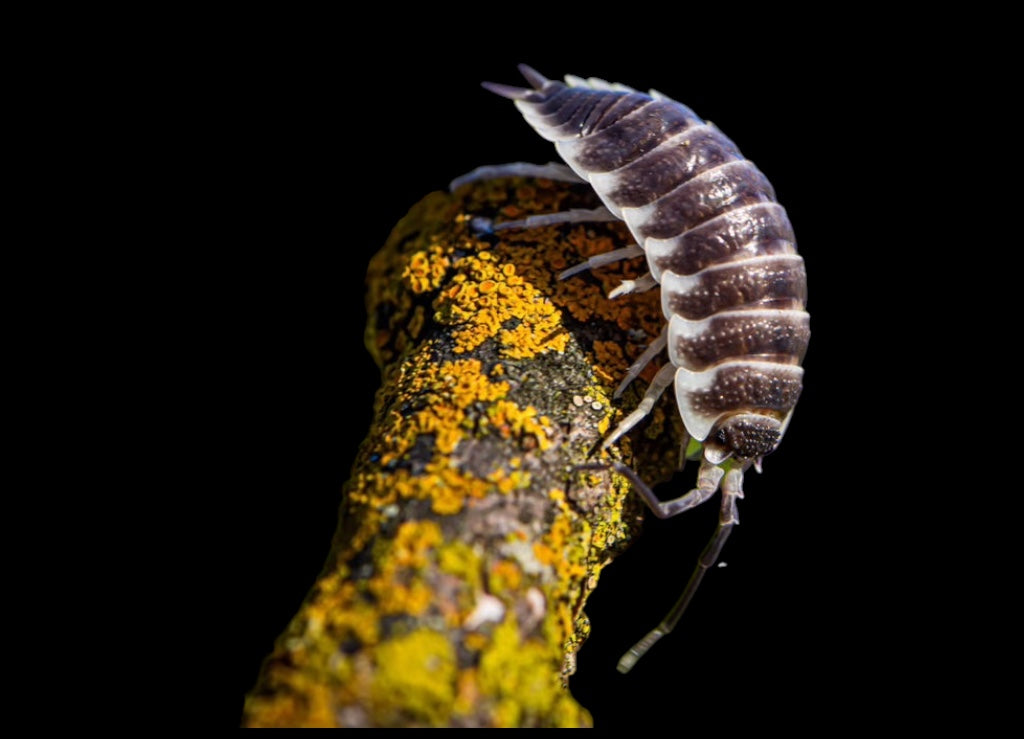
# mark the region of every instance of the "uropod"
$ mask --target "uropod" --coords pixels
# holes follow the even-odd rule
[[[520,163],[482,167],[452,182],[453,187],[477,179],[511,175],[538,176],[589,183],[604,207],[547,214],[499,224],[494,229],[527,228],[555,223],[623,220],[636,243],[598,256],[560,274],[561,278],[622,259],[645,255],[649,272],[616,288],[608,297],[660,287],[665,326],[660,335],[635,362],[615,393],[616,398],[653,358],[666,349],[669,361],[654,377],[641,402],[601,444],[606,449],[650,413],[661,394],[672,384],[685,431],[701,448],[696,487],[674,500],[660,501],[634,470],[619,462],[595,463],[586,468],[613,468],[627,477],[657,517],[669,518],[702,503],[721,490],[720,520],[679,600],[661,622],[622,657],[617,668],[624,673],[679,621],[708,568],[714,564],[733,526],[738,523],[737,499],[742,497],[743,473],[752,466],[760,472],[763,457],[778,448],[802,388],[802,362],[810,335],[804,263],[796,251],[793,228],[769,181],[722,132],[687,107],[654,90],[645,94],[623,85],[566,75],[565,82],[550,80],[523,64],[519,68],[531,88],[485,83],[484,88],[511,100],[538,134],[553,143],[565,164],[536,165]]]

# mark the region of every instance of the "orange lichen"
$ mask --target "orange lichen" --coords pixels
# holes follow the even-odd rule
[[[533,546],[533,552],[536,559],[541,563],[547,565],[553,565],[558,561],[560,554],[545,543],[541,542],[535,542]]]
[[[353,639],[364,645],[373,645],[379,641],[379,624],[377,611],[373,605],[361,598],[359,588],[352,582],[341,581],[336,577],[324,579],[320,584],[319,597],[308,602],[302,614],[305,620],[305,636],[315,638],[325,632],[343,635],[345,639]],[[328,585],[332,580],[339,584],[332,592]]]
[[[595,359],[595,370],[599,375],[600,379],[610,384],[619,382],[625,373],[629,363],[624,355],[622,346],[616,342],[604,341],[594,341],[593,348]]]
[[[432,521],[409,521],[401,525],[388,545],[390,549],[390,559],[396,567],[420,568],[425,567],[428,563],[427,553],[432,551],[444,540],[439,525]]]
[[[431,500],[433,512],[443,515],[451,515],[460,511],[468,498],[483,498],[492,487],[487,480],[470,475],[463,474],[442,462],[431,462],[421,474],[413,475],[407,470],[398,470],[390,482],[400,497],[406,499]]]
[[[518,590],[521,586],[523,577],[521,568],[513,561],[504,559],[496,562],[490,567],[488,584],[490,592],[499,593]]]
[[[538,447],[542,450],[550,449],[551,443],[546,434],[545,429],[550,426],[550,420],[545,416],[538,417],[538,411],[531,406],[520,408],[517,404],[507,401],[498,401],[488,409],[488,417],[503,438],[520,438],[530,434],[535,440]]]
[[[407,280],[410,290],[414,293],[421,293],[436,289],[440,286],[451,263],[447,254],[450,250],[437,245],[432,245],[428,251],[419,251],[412,255],[402,275],[403,279]]]
[[[510,386],[505,382],[492,383],[482,372],[482,363],[477,358],[443,363],[439,374],[447,389],[455,406],[464,409],[477,402],[488,402],[507,396]]]
[[[439,526],[431,521],[411,521],[402,524],[391,541],[384,542],[378,541],[378,552],[374,558],[381,563],[377,575],[368,581],[367,588],[376,600],[381,613],[385,615],[406,614],[417,616],[425,612],[433,597],[432,591],[418,574],[433,561],[434,549],[443,541]]]
[[[406,455],[422,435],[434,435],[433,443],[442,454],[451,454],[464,435],[462,427],[466,417],[466,409],[475,403],[486,403],[506,396],[510,388],[506,382],[492,382],[483,374],[480,361],[475,359],[448,361],[439,368],[430,362],[430,351],[424,351],[411,358],[405,383],[409,397],[417,397],[425,405],[411,415],[392,414],[393,425],[383,430],[381,464],[386,466]]]
[[[358,477],[349,501],[379,507],[384,497],[377,497],[370,491],[377,485],[390,504],[396,499],[428,499],[435,514],[450,515],[460,513],[468,499],[479,499],[494,491],[504,494],[529,485],[529,473],[497,468],[482,476],[465,472],[452,464],[450,458],[461,442],[473,436],[496,432],[503,439],[520,439],[525,449],[551,447],[549,436],[550,420],[538,414],[532,406],[521,407],[507,398],[512,386],[505,380],[493,381],[485,374],[480,359],[460,359],[445,361],[439,366],[432,361],[432,351],[428,342],[404,364],[399,380],[402,394],[416,401],[416,409],[405,413],[392,411],[378,428],[379,466],[388,469],[405,460],[414,448],[421,448],[425,439],[433,456],[416,475],[403,467],[386,477]],[[494,376],[500,376],[503,372],[499,367]]]
[[[606,295],[623,279],[635,279],[642,270],[642,258],[615,263],[561,282],[554,278],[559,271],[590,256],[617,248],[632,240],[623,224],[580,225],[569,228],[549,227],[503,231],[497,244],[475,239],[470,228],[471,211],[496,207],[509,219],[562,210],[570,192],[556,183],[537,179],[536,184],[521,185],[510,191],[505,186],[480,185],[468,192],[467,211],[451,216],[460,230],[449,241],[426,229],[415,239],[408,239],[405,220],[392,237],[405,248],[381,252],[371,264],[371,285],[381,285],[371,292],[371,302],[393,305],[388,323],[367,334],[370,346],[381,359],[390,355],[389,346],[404,352],[423,327],[410,316],[423,306],[410,302],[409,296],[433,292],[433,321],[456,329],[454,353],[469,353],[488,340],[497,338],[504,357],[525,359],[551,351],[564,351],[569,338],[562,317],[565,311],[581,322],[606,321],[627,332],[638,328],[653,338],[664,323],[656,290],[609,301]],[[643,339],[633,338],[621,343],[626,356],[622,366],[601,364],[601,381],[610,383],[647,346]],[[429,197],[422,205],[424,216],[436,216],[444,210],[444,203]],[[405,294],[387,288],[386,273],[402,273]],[[508,201],[524,193],[531,195],[527,200]]]
[[[472,351],[489,339],[497,337],[501,345],[500,354],[505,357],[522,359],[551,351],[564,352],[568,338],[561,325],[561,313],[538,288],[516,274],[516,266],[510,262],[499,263],[499,257],[490,251],[482,250],[457,260],[453,265],[457,273],[453,278],[454,285],[440,294],[434,301],[435,321],[455,328],[452,334],[456,344],[453,351],[458,354]]]
[[[508,472],[501,467],[487,476],[487,480],[494,483],[496,489],[503,494],[507,494],[515,490],[522,489],[529,487],[531,477],[529,472],[515,470]]]

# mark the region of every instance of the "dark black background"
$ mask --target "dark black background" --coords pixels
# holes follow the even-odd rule
[[[485,20],[469,14],[461,27],[403,21],[403,32],[341,20],[238,21],[217,28],[215,49],[197,58],[180,49],[189,72],[178,93],[186,106],[167,112],[178,135],[165,142],[171,160],[180,152],[191,174],[182,209],[202,216],[181,294],[202,316],[188,341],[195,352],[181,370],[199,394],[191,453],[209,465],[196,481],[203,589],[186,608],[207,656],[197,670],[213,725],[237,726],[244,694],[254,684],[260,664],[310,588],[328,552],[342,486],[369,422],[380,375],[363,347],[363,281],[368,261],[409,206],[481,163],[555,160],[553,147],[535,135],[510,103],[481,89],[481,79],[518,84],[517,62],[527,62],[551,78],[571,72],[661,90],[717,124],[772,181],[793,222],[808,269],[812,331],[804,393],[784,443],[765,463],[764,475],[748,474],[741,520],[722,557],[728,566],[711,572],[677,632],[664,639],[627,677],[614,671],[618,656],[662,617],[680,591],[716,520],[714,504],[664,523],[649,517],[641,540],[606,570],[586,609],[593,625],[570,688],[601,728],[734,720],[842,724],[898,701],[897,686],[914,664],[911,627],[897,602],[916,586],[883,584],[879,575],[893,555],[892,503],[901,489],[889,469],[871,463],[888,434],[888,421],[875,419],[859,344],[871,330],[858,306],[875,300],[886,278],[869,275],[870,256],[884,238],[885,191],[870,190],[878,149],[904,137],[899,121],[928,78],[927,70],[893,62],[898,44],[880,31],[868,46],[840,39],[824,26],[811,34],[738,16],[691,28],[685,19],[607,22],[600,34],[557,24]],[[688,478],[661,490],[662,498],[680,493]]]

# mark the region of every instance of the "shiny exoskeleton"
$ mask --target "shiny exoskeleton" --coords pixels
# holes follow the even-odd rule
[[[648,94],[593,78],[566,77],[566,83],[550,80],[524,65],[519,68],[533,89],[486,83],[485,88],[512,100],[539,135],[552,142],[568,167],[516,164],[482,168],[466,178],[526,173],[587,181],[606,208],[536,217],[498,226],[506,228],[614,218],[624,221],[637,242],[566,271],[562,277],[613,261],[645,254],[650,273],[624,284],[610,296],[659,287],[667,328],[632,367],[617,394],[665,347],[670,361],[657,373],[640,404],[604,442],[605,449],[649,413],[662,391],[673,384],[678,408],[689,436],[701,444],[701,463],[695,488],[674,501],[660,502],[632,469],[614,461],[591,466],[614,468],[628,476],[657,516],[666,517],[688,510],[722,489],[721,520],[680,600],[661,624],[621,658],[619,670],[626,673],[655,641],[674,627],[738,518],[735,501],[742,496],[742,473],[778,446],[802,389],[802,360],[810,337],[804,262],[796,251],[793,229],[768,180],[721,131],[685,106],[653,90]]]

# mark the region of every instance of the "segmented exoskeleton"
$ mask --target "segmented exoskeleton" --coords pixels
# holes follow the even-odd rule
[[[630,369],[616,396],[667,346],[669,361],[655,376],[639,406],[623,420],[602,445],[607,448],[649,413],[664,390],[673,383],[679,410],[688,435],[702,445],[696,487],[677,499],[661,503],[633,470],[618,462],[587,465],[596,468],[612,467],[627,476],[656,515],[665,518],[694,507],[722,489],[720,521],[680,599],[662,622],[623,656],[617,669],[625,673],[662,636],[673,629],[738,519],[736,500],[742,496],[743,473],[776,448],[789,422],[802,387],[802,361],[809,339],[804,262],[796,252],[792,227],[767,178],[715,126],[700,119],[691,109],[653,90],[647,95],[622,85],[568,76],[565,83],[549,80],[523,64],[519,68],[533,89],[484,82],[486,89],[513,100],[531,126],[554,145],[567,166],[517,164],[481,168],[453,183],[453,187],[471,179],[517,174],[588,181],[606,207],[594,210],[551,214],[503,224],[495,228],[529,227],[554,223],[622,219],[637,243],[594,258],[561,274],[562,279],[589,268],[644,254],[651,272],[618,288],[609,297],[660,286],[666,329]]]

